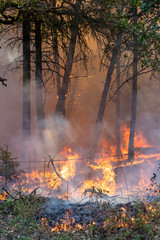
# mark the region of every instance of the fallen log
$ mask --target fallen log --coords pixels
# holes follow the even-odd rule
[[[6,195],[9,195],[12,199],[16,200],[15,199],[12,195],[13,194],[9,193],[3,186],[2,190],[8,194]]]

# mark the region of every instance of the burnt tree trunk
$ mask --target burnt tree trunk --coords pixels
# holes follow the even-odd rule
[[[116,84],[117,89],[119,89],[117,93],[116,100],[116,126],[115,130],[116,140],[116,155],[120,155],[122,154],[121,150],[121,146],[120,131],[120,88],[119,90],[120,86],[120,56],[118,53],[117,58],[117,62],[116,66],[117,64]]]
[[[91,145],[91,155],[95,155],[94,154],[96,151],[99,135],[100,128],[104,114],[106,106],[106,102],[109,90],[112,77],[112,76],[116,62],[117,56],[119,52],[119,49],[121,44],[121,40],[122,34],[118,34],[117,39],[115,43],[115,46],[113,50],[112,55],[110,62],[110,64],[106,78],[105,84],[104,87],[100,104],[98,113],[96,121],[96,123],[94,131],[94,136],[92,137],[92,141],[93,141]]]
[[[25,137],[29,137],[30,136],[31,128],[31,122],[30,97],[30,69],[31,65],[30,58],[30,21],[28,20],[24,20],[23,23],[23,45],[23,125],[23,134]]]
[[[133,57],[133,62],[132,66],[133,70],[132,89],[132,96],[131,111],[131,115],[130,132],[129,140],[128,155],[128,160],[130,161],[134,159],[134,140],[135,136],[136,120],[136,116],[137,98],[137,87],[138,69],[138,57],[137,42],[137,38],[135,34],[134,36],[134,40]],[[137,9],[135,9],[134,24],[136,27],[137,25]]]
[[[36,92],[36,103],[37,117],[39,130],[42,134],[42,132],[45,128],[45,118],[43,101],[42,86],[43,88],[42,71],[42,45],[41,28],[41,22],[37,20],[35,22],[35,42],[36,58],[35,62],[36,66],[36,74],[35,78]]]
[[[77,25],[74,25],[71,31],[71,37],[69,45],[69,47],[66,64],[65,66],[65,70],[62,83],[62,87],[61,87],[59,92],[58,99],[55,111],[55,115],[59,115],[60,116],[65,117],[65,104],[66,98],[69,88],[70,80],[70,76],[71,74],[74,57],[75,50],[77,37],[77,33],[78,29],[77,30]]]

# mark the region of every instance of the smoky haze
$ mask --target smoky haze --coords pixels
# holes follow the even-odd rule
[[[67,119],[53,118],[57,100],[57,94],[56,83],[54,88],[48,90],[45,100],[45,117],[46,128],[41,137],[39,136],[38,131],[35,96],[35,80],[33,75],[31,79],[31,131],[32,133],[30,138],[22,138],[22,73],[16,72],[5,72],[3,67],[14,59],[14,55],[9,50],[1,49],[0,68],[1,66],[1,76],[7,78],[7,88],[0,84],[0,109],[1,113],[0,126],[0,145],[9,144],[9,149],[13,154],[14,157],[18,157],[20,164],[20,168],[26,171],[38,169],[43,171],[44,158],[47,162],[50,154],[55,159],[63,158],[58,154],[62,148],[67,145],[69,146],[82,157],[90,157],[89,152],[91,139],[96,120],[104,84],[106,79],[107,69],[103,68],[99,72],[99,61],[95,43],[91,46],[95,53],[94,59],[89,63],[87,73],[82,66],[77,64],[73,67],[70,90],[70,94],[67,97],[66,107]],[[140,129],[150,145],[160,146],[160,99],[158,95],[159,85],[159,75],[155,79],[154,84],[148,80],[149,74],[139,78],[136,131]],[[107,104],[101,130],[100,144],[102,139],[107,139],[109,150],[110,152],[110,145],[115,145],[115,126],[116,110],[115,97]],[[144,163],[140,169],[137,165],[130,168],[120,168],[118,176],[117,183],[122,183],[124,187],[123,190],[126,190],[126,182],[130,186],[140,181],[140,171],[145,172],[147,180],[151,178],[153,172],[158,168],[157,164],[150,170],[148,163]],[[121,90],[121,106],[120,117],[121,127],[125,124],[129,127],[131,118],[131,83],[127,83]],[[86,161],[78,161],[76,167],[76,175],[75,182],[69,184],[74,188],[82,184],[83,180],[89,179],[88,172]],[[99,170],[94,172],[94,178],[102,179],[102,171]],[[66,186],[62,186],[62,192],[66,192]],[[71,102],[70,99],[73,92],[74,94]],[[77,80],[76,87],[73,85]],[[114,71],[113,80],[116,74]],[[76,193],[73,197],[77,198]]]
[[[94,51],[95,55],[94,59],[89,63],[87,72],[83,70],[83,66],[76,64],[73,69],[72,74],[70,92],[67,98],[66,108],[68,106],[74,85],[74,82],[77,81],[70,114],[69,119],[63,122],[59,119],[53,120],[54,112],[57,100],[57,90],[55,85],[54,89],[48,91],[45,103],[45,111],[46,119],[45,119],[47,127],[44,133],[44,142],[39,137],[37,131],[37,121],[34,92],[35,90],[35,85],[34,78],[32,75],[31,84],[31,119],[32,137],[28,140],[22,140],[22,84],[21,82],[22,74],[17,72],[5,72],[3,67],[14,59],[16,53],[8,50],[10,49],[1,49],[1,58],[0,62],[1,68],[1,76],[7,78],[7,87],[0,85],[0,95],[1,99],[0,103],[1,115],[1,128],[0,145],[9,144],[11,150],[18,154],[30,145],[38,152],[42,153],[43,151],[55,154],[59,148],[59,133],[60,129],[57,128],[57,122],[64,126],[64,136],[63,141],[60,145],[62,147],[67,144],[75,147],[79,146],[85,149],[89,148],[90,144],[90,140],[97,115],[100,101],[106,77],[107,69],[103,68],[99,72],[99,61],[95,43],[91,41],[91,46]],[[148,140],[151,145],[160,145],[160,139],[159,135],[160,127],[159,123],[160,105],[160,100],[154,87],[152,87],[152,82],[148,82],[149,75],[144,76],[139,78],[137,114],[137,119],[136,128],[142,130],[144,135]],[[108,141],[113,144],[115,140],[115,97],[107,105],[103,121],[101,135]],[[131,84],[129,83],[124,86],[121,90],[121,124],[130,124],[131,90]],[[156,90],[159,86],[159,76],[156,77],[154,84],[156,85]]]

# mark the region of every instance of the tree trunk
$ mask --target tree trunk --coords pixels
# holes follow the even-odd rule
[[[116,100],[116,125],[115,129],[116,143],[116,152],[117,158],[121,158],[122,154],[121,149],[120,125],[120,88],[119,90],[120,84],[120,54],[117,55],[117,60],[116,64],[117,66],[116,81],[117,89],[119,89],[117,93]],[[123,172],[121,168],[116,168],[118,167],[114,168],[115,176],[115,181],[118,185],[120,180],[121,181],[123,178]],[[117,166],[118,162],[117,160],[114,165],[115,166]]]
[[[74,103],[74,101],[75,97],[78,84],[78,78],[75,78],[72,84],[73,85],[72,88],[72,93],[71,91],[70,96],[67,106],[67,118],[69,119],[71,115]]]
[[[134,34],[134,41],[133,58],[133,62],[132,66],[133,70],[133,77],[132,84],[133,82],[132,89],[132,96],[131,111],[131,115],[130,132],[129,140],[128,155],[128,161],[130,161],[134,159],[134,142],[135,134],[136,120],[136,116],[137,98],[137,81],[138,75],[137,77],[138,72],[138,68],[137,70],[138,64],[138,57],[137,42],[137,38]],[[137,18],[136,13],[137,15],[137,10],[136,8],[134,19],[134,25],[137,26]]]
[[[112,55],[110,62],[110,64],[106,78],[105,84],[104,87],[100,104],[98,113],[95,127],[94,132],[94,134],[92,138],[91,151],[91,155],[95,155],[94,154],[96,150],[99,136],[100,126],[102,122],[102,118],[103,119],[106,106],[106,101],[108,94],[112,77],[112,76],[116,62],[117,57],[121,43],[121,40],[122,34],[118,34],[117,39],[115,43],[115,46],[113,50]]]
[[[77,37],[77,30],[78,30],[76,25],[74,25],[71,31],[71,37],[69,45],[69,49],[68,53],[67,58],[64,75],[62,83],[62,86],[59,92],[58,100],[57,103],[55,111],[55,115],[59,115],[60,116],[65,117],[65,102],[69,87],[70,81],[70,77],[72,69],[73,62],[75,50]]]
[[[119,49],[121,42],[121,34],[119,34],[117,38],[117,40],[115,44],[115,46],[113,50],[112,56],[106,79],[104,89],[103,91],[101,100],[98,114],[96,122],[97,125],[101,123],[104,115],[106,105],[106,101],[108,94],[108,92],[109,90],[112,77],[112,76],[116,62],[117,57]]]
[[[35,62],[36,64],[36,75],[35,79],[36,89],[36,106],[38,123],[39,131],[42,132],[45,128],[45,118],[43,102],[42,91],[43,82],[42,77],[42,46],[41,29],[41,22],[37,20],[35,22],[35,40],[36,58]]]
[[[53,51],[55,66],[56,77],[57,89],[58,97],[60,94],[60,90],[61,86],[60,79],[60,71],[59,56],[58,42],[57,35],[57,30],[55,29],[53,29]],[[53,0],[53,8],[57,7],[56,6],[56,0]],[[53,17],[53,21],[56,21],[56,16],[54,13]]]
[[[75,51],[77,38],[78,32],[78,20],[75,15],[72,21],[71,30],[71,34],[69,44],[66,61],[64,75],[63,74],[62,84],[60,84],[60,78],[59,80],[57,76],[58,99],[54,115],[55,125],[56,123],[57,135],[57,148],[56,146],[57,153],[59,153],[64,144],[64,137],[67,129],[66,128],[65,120],[66,114],[65,108],[66,98],[69,90],[70,78],[71,73],[74,59],[74,55]],[[59,56],[57,53],[57,57],[58,57],[55,62],[57,63],[57,68],[59,65]],[[57,37],[55,40],[55,46],[58,51]],[[78,0],[76,0],[76,4],[78,4]],[[59,119],[60,117],[61,119],[61,120]],[[58,120],[57,118],[58,115]]]
[[[31,66],[30,59],[30,21],[28,20],[24,20],[23,23],[23,134],[25,137],[29,137],[30,136],[31,128],[31,121],[30,104],[30,64]]]
[[[116,77],[117,89],[119,89],[117,93],[116,102],[116,127],[115,131],[116,139],[116,155],[122,155],[121,148],[120,130],[120,88],[119,90],[120,84],[120,56],[118,53],[117,58],[117,72]]]

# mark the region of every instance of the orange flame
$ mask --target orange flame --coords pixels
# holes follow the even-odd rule
[[[5,191],[3,194],[0,194],[0,201],[2,201],[6,200],[7,194]]]
[[[129,134],[130,132],[126,125],[124,125],[121,130],[121,146],[122,156],[116,156],[116,145],[111,145],[105,140],[103,140],[101,151],[101,155],[99,157],[95,157],[94,162],[90,163],[90,167],[93,172],[94,178],[88,179],[85,180],[76,187],[78,188],[72,186],[72,181],[76,176],[76,171],[77,163],[80,158],[78,154],[72,151],[72,149],[66,146],[60,154],[60,155],[63,160],[59,161],[54,161],[59,177],[52,167],[50,163],[50,168],[46,168],[45,173],[41,171],[36,170],[25,174],[25,177],[23,181],[21,179],[21,184],[25,186],[23,189],[24,192],[28,190],[27,187],[33,186],[33,190],[36,187],[40,187],[40,193],[44,194],[48,192],[48,190],[59,191],[59,197],[69,197],[70,192],[76,192],[75,195],[78,196],[82,196],[86,189],[92,189],[94,185],[94,187],[103,191],[109,193],[109,195],[113,195],[117,192],[117,188],[115,180],[116,175],[114,170],[118,167],[130,166],[145,162],[150,163],[150,170],[152,171],[154,164],[153,162],[149,161],[150,158],[156,160],[160,159],[160,153],[150,154],[144,154],[136,152],[135,157],[133,162],[127,162],[128,156],[127,157],[128,150]],[[138,189],[142,191],[147,188],[150,182],[150,179],[148,179],[144,171],[140,170],[140,176],[138,185],[133,188],[132,187],[132,191]],[[135,147],[140,148],[151,147],[146,140],[143,135],[141,131],[137,131],[135,138]],[[65,184],[67,189],[67,190],[63,188]],[[59,189],[63,189],[61,194]],[[1,198],[4,197],[0,195]],[[16,186],[13,187],[16,188]]]

